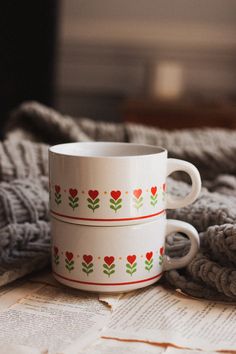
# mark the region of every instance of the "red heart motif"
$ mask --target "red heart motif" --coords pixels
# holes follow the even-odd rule
[[[108,257],[110,256],[105,256],[104,259],[105,263],[109,266],[114,262],[115,258],[112,256]]]
[[[147,260],[150,261],[151,260],[153,256],[153,252],[147,252],[146,255]]]
[[[160,250],[160,255],[163,256],[164,254],[164,247],[161,247]]]
[[[121,192],[118,190],[116,191],[111,191],[111,193],[110,193],[112,198],[115,200],[116,200],[121,196]]]
[[[135,189],[133,192],[134,195],[138,200],[139,198],[140,197],[142,193],[142,189]]]
[[[59,185],[55,185],[55,189],[56,193],[60,193],[60,191],[61,189]]]
[[[96,190],[89,190],[88,193],[91,199],[94,200],[96,199],[99,194],[100,193]]]
[[[127,255],[127,260],[131,265],[135,262],[136,258],[136,255],[129,255],[128,257]]]
[[[66,259],[67,257],[68,261],[71,261],[73,257],[73,253],[71,252],[66,252]]]
[[[89,264],[91,261],[92,263],[93,257],[92,255],[83,255],[83,260],[87,263],[85,264]]]
[[[157,187],[155,186],[156,187],[152,187],[151,190],[152,195],[155,196],[155,195],[157,191]]]
[[[70,187],[69,192],[72,198],[75,198],[78,192],[77,189],[73,189],[71,188]]]
[[[166,192],[166,184],[164,183],[162,187],[164,192]]]
[[[58,251],[58,247],[54,246],[54,255],[57,255],[59,250]]]

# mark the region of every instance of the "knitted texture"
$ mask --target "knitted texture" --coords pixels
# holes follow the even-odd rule
[[[165,276],[168,282],[174,286],[194,296],[231,301],[236,298],[236,227],[235,223],[236,219],[236,198],[210,192],[205,189],[203,189],[198,199],[193,204],[181,209],[169,210],[167,214],[169,218],[179,219],[190,223],[197,228],[200,233],[201,248],[198,254],[184,270],[174,270],[167,272]],[[167,250],[170,256],[181,256],[187,253],[190,245],[188,240],[182,235],[172,235],[167,238]],[[172,181],[171,178],[168,182],[170,193],[180,196],[188,192],[190,188],[182,182]]]
[[[183,269],[166,272],[165,280],[174,287],[194,296],[212,299],[231,301],[236,299],[236,166],[235,162],[236,150],[236,132],[220,129],[204,129],[169,131],[132,124],[120,124],[97,122],[84,118],[74,119],[64,116],[53,110],[34,102],[28,102],[20,106],[12,115],[5,133],[6,139],[0,146],[0,177],[2,181],[0,188],[0,251],[5,263],[9,264],[16,259],[22,259],[21,268],[26,273],[45,265],[49,258],[49,237],[47,177],[48,173],[47,158],[47,144],[52,144],[65,142],[98,140],[103,141],[123,141],[159,145],[168,149],[169,156],[187,160],[195,164],[200,171],[204,187],[198,200],[191,205],[180,209],[168,211],[168,217],[185,221],[191,223],[199,231],[201,243],[200,251],[187,267]],[[166,250],[171,257],[181,257],[189,251],[189,240],[183,235],[176,234],[167,236]],[[191,188],[187,182],[179,181],[180,174],[175,174],[175,179],[168,178],[168,192],[180,196],[185,195]],[[5,282],[1,279],[0,284]]]
[[[44,144],[33,144],[29,141],[20,140],[18,144],[13,141],[9,140],[0,144],[0,180],[9,182],[15,179],[23,179],[28,177],[37,178],[40,176],[48,176],[48,147]]]
[[[16,179],[9,182],[0,182],[0,257],[1,261],[0,266],[0,285],[4,284],[26,274],[30,271],[41,268],[48,264],[50,249],[50,231],[48,205],[48,192],[47,188],[48,184],[47,177],[40,177],[32,179],[29,175],[29,178],[23,179]],[[5,275],[8,271],[8,276]]]

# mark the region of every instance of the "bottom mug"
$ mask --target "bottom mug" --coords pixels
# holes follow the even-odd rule
[[[67,223],[53,217],[51,221],[52,225],[52,267],[54,277],[60,282],[71,287],[83,290],[97,292],[125,292],[144,287],[152,284],[159,280],[165,270],[184,267],[190,262],[195,255],[199,247],[199,237],[195,228],[189,224],[178,220],[166,220],[165,215],[163,215],[151,222],[142,224],[123,226],[92,226]],[[180,232],[186,234],[192,243],[188,254],[181,258],[177,259],[173,259],[165,255],[165,239],[167,235],[176,232]]]

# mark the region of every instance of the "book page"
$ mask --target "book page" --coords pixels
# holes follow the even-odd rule
[[[160,346],[148,344],[147,343],[122,341],[115,340],[103,339],[102,338],[98,340],[86,350],[76,354],[133,354],[157,354],[164,353],[166,352],[166,348]],[[181,354],[180,352],[176,354]]]
[[[14,305],[0,312],[0,341],[2,348],[12,348],[16,345],[34,349],[33,354],[37,348],[40,352],[55,353],[76,353],[99,337],[100,332],[108,318],[110,311],[108,307],[102,303],[98,301],[97,295],[90,294],[73,289],[67,288],[59,288],[48,285],[44,285],[37,290],[27,295]],[[9,349],[8,353],[13,352]]]
[[[203,351],[205,352],[198,350],[187,350],[179,349],[171,347],[168,347],[166,351],[165,350],[165,354],[217,354],[217,352],[213,351]]]
[[[119,302],[119,300],[122,296],[122,294],[106,294],[102,293],[98,295],[99,300],[108,306],[113,312]]]
[[[170,290],[167,290],[160,286],[153,286],[148,288],[125,294],[120,299],[118,304],[112,313],[109,321],[101,336],[106,338],[129,339],[157,343],[171,344],[180,347],[212,351],[217,350],[236,350],[236,305],[225,304],[202,300],[196,300],[188,298]]]
[[[12,344],[6,343],[7,344],[2,343],[4,344],[0,344],[0,353],[3,354],[47,354],[46,352],[36,348],[28,347],[21,345]]]
[[[31,293],[32,293],[42,287],[44,285],[37,283],[31,283],[24,280],[18,280],[13,283],[11,283],[0,288],[0,311],[4,310],[8,308],[13,305],[21,299]]]

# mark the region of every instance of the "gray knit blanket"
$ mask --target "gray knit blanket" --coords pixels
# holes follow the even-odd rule
[[[217,129],[202,129],[169,131],[132,124],[120,124],[96,122],[86,118],[74,119],[34,102],[28,102],[23,104],[11,114],[5,133],[5,140],[0,143],[0,259],[0,286],[50,264],[50,228],[48,198],[48,145],[66,142],[95,140],[100,141],[121,141],[159,145],[168,149],[170,157],[180,158],[194,163],[200,171],[203,182],[203,187],[199,198],[195,203],[184,208],[168,211],[168,217],[182,220],[190,223],[199,231],[201,243],[200,251],[185,269],[167,271],[162,281],[190,295],[214,300],[235,301],[236,297],[236,140],[236,131]],[[184,235],[178,234],[168,236],[166,250],[171,257],[180,257],[187,253],[189,248],[189,241]],[[168,190],[176,195],[185,195],[191,187],[182,175],[177,174],[168,180]]]

